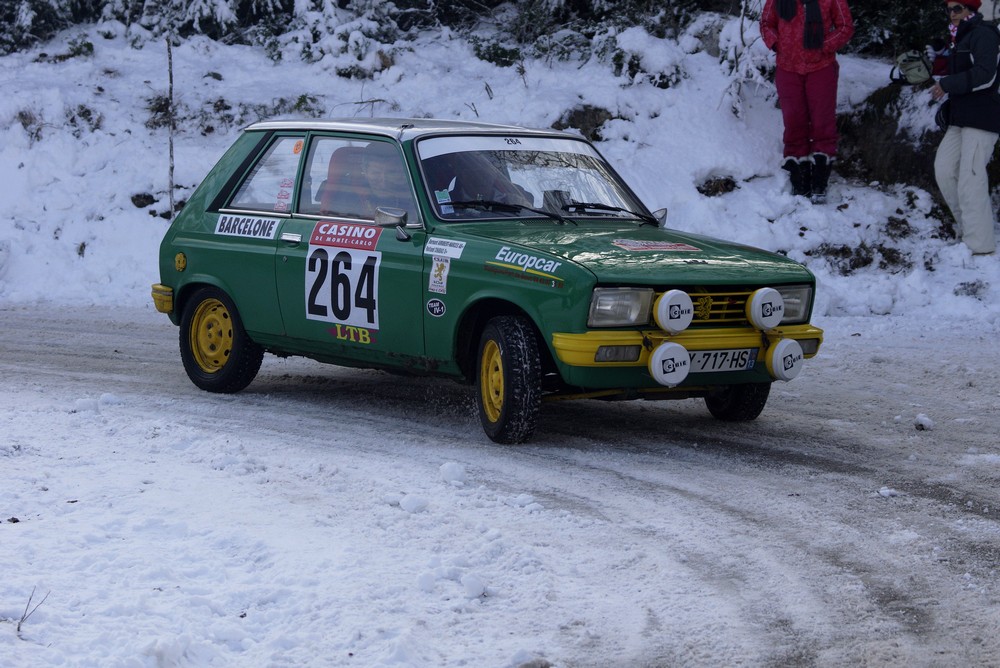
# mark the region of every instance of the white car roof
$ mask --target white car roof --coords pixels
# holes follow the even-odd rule
[[[385,118],[355,119],[326,119],[322,120],[308,119],[263,121],[247,126],[246,131],[275,130],[300,130],[362,132],[393,137],[399,140],[413,139],[425,135],[474,133],[506,134],[513,133],[563,137],[581,139],[579,135],[553,130],[534,129],[517,126],[456,120],[400,118]]]

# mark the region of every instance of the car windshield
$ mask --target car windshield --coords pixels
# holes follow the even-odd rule
[[[562,216],[582,217],[592,216],[648,219],[649,213],[613,172],[611,168],[588,143],[567,138],[509,135],[505,136],[453,136],[425,138],[418,143],[417,150],[429,195],[439,216],[446,220],[466,220],[490,218],[545,218],[559,222]]]

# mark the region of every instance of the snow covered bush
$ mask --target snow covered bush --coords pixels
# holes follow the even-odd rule
[[[340,26],[361,18],[370,24],[360,30],[376,42],[388,45],[416,32],[446,27],[467,34],[483,30],[498,34],[500,43],[529,49],[532,55],[544,55],[559,59],[579,58],[585,60],[600,46],[600,36],[610,29],[642,27],[656,37],[676,37],[692,22],[705,14],[741,15],[758,11],[762,0],[521,0],[515,3],[496,0],[289,0],[7,0],[0,4],[0,54],[15,52],[52,37],[59,31],[75,25],[111,20],[147,31],[151,39],[168,34],[183,37],[200,34],[222,42],[264,45],[276,57],[292,43],[298,46],[298,54],[308,60],[318,60],[328,53],[336,53],[325,40],[343,30]],[[911,3],[904,0],[850,0],[857,28],[851,49],[863,53],[886,56],[923,45],[942,32],[945,23],[938,3]]]
[[[701,30],[716,30],[718,34],[718,56],[730,78],[730,85],[727,91],[727,97],[731,111],[738,117],[742,117],[744,112],[744,88],[748,86],[756,93],[763,89],[774,95],[773,76],[773,58],[761,39],[759,30],[760,0],[745,0],[741,4],[741,12],[739,16],[728,20],[717,19],[711,23],[701,20],[706,24]]]
[[[611,58],[616,76],[624,76],[632,83],[649,83],[659,88],[669,88],[675,85],[686,76],[683,67],[685,53],[680,47],[677,41],[657,38],[641,28],[628,28],[616,36],[616,48]]]

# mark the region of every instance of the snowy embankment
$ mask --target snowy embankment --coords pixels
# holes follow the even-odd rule
[[[620,49],[640,55],[649,70],[674,72],[678,82],[666,89],[613,76],[605,62],[527,62],[523,73],[477,60],[466,43],[449,34],[397,48],[392,66],[363,81],[338,78],[335,61],[274,63],[257,50],[192,39],[174,50],[176,96],[183,123],[176,140],[176,199],[184,199],[245,124],[290,109],[327,116],[434,116],[548,127],[576,108],[591,106],[609,110],[613,117],[602,126],[599,147],[651,208],[668,207],[671,226],[779,251],[808,264],[820,279],[817,314],[919,314],[927,319],[965,317],[996,323],[1000,312],[1000,265],[994,257],[979,258],[939,237],[929,193],[903,186],[881,188],[834,179],[828,204],[816,207],[789,195],[779,165],[781,121],[770,86],[745,84],[736,98],[726,69],[693,34],[676,41],[653,39],[635,28],[619,36]],[[0,218],[8,221],[0,235],[0,299],[7,303],[46,301],[92,304],[147,304],[149,285],[156,281],[156,247],[166,225],[168,145],[165,128],[148,129],[167,90],[166,46],[155,42],[131,49],[121,26],[110,24],[80,35],[94,45],[93,55],[59,59],[41,49],[0,59],[0,77],[6,89],[30,92],[0,99],[0,173],[9,193],[0,203]],[[845,111],[887,81],[888,65],[843,57],[839,104]],[[736,189],[715,198],[700,194],[698,187],[713,178],[732,178]],[[728,27],[722,31],[722,48],[734,39]],[[47,47],[54,51],[71,39],[62,39]]]

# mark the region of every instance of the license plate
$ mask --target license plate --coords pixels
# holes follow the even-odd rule
[[[690,373],[740,371],[746,371],[754,368],[759,348],[749,348],[747,349],[739,349],[696,351],[690,352]]]

